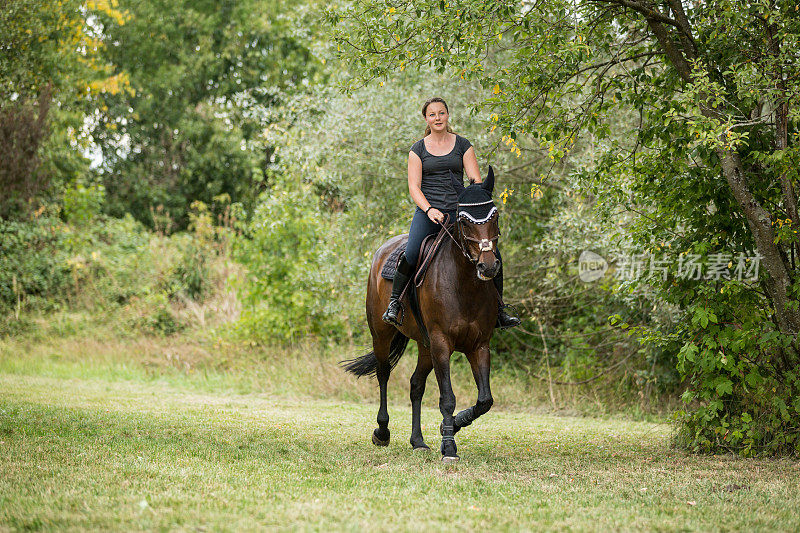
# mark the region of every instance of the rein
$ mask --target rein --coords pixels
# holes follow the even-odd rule
[[[460,241],[453,236],[448,229],[447,225],[449,222],[449,215],[445,213],[445,217],[444,221],[441,225],[443,231],[447,234],[460,250],[462,253],[469,261],[474,263],[472,259],[462,245]],[[460,236],[460,230],[459,233]]]

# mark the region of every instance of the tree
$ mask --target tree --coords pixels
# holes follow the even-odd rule
[[[329,13],[342,58],[362,66],[349,88],[411,65],[429,65],[468,79],[478,79],[487,91],[480,105],[495,112],[496,126],[512,139],[529,135],[548,148],[555,161],[568,155],[580,134],[591,133],[604,152],[578,172],[585,190],[596,194],[602,210],[620,205],[641,216],[631,233],[632,241],[643,253],[666,249],[707,257],[724,252],[743,253],[754,248],[764,264],[756,285],[733,279],[686,280],[671,272],[664,282],[652,280],[664,301],[677,304],[684,313],[670,328],[644,338],[684,346],[676,356],[679,370],[690,379],[690,412],[684,416],[683,437],[688,445],[707,448],[732,448],[748,454],[758,450],[792,450],[800,446],[797,428],[800,414],[797,337],[800,328],[797,275],[798,234],[796,182],[799,65],[796,57],[800,21],[794,1],[653,2],[646,0],[442,1],[425,5],[361,0]],[[614,129],[620,116],[629,116],[627,136]]]
[[[152,224],[151,209],[161,205],[182,228],[187,222],[188,206],[197,199],[211,205],[214,197],[226,193],[232,201],[250,204],[263,187],[264,173],[272,152],[259,141],[272,106],[281,99],[283,90],[299,90],[312,79],[319,65],[308,48],[302,32],[293,28],[287,4],[271,0],[227,0],[219,3],[200,0],[163,1],[125,0],[121,3],[131,19],[121,27],[107,17],[99,19],[107,45],[105,57],[128,75],[131,89],[105,93],[92,135],[102,150],[104,180],[109,196],[109,211],[116,215],[129,211],[139,220]]]
[[[124,16],[109,1],[45,0],[11,0],[4,3],[0,16],[0,134],[0,185],[4,193],[0,200],[0,217],[21,216],[35,198],[45,193],[52,184],[63,187],[87,171],[88,166],[78,148],[86,145],[86,137],[82,132],[84,119],[95,103],[90,87],[105,87],[110,81],[119,81],[113,74],[111,66],[101,60],[99,54],[102,43],[97,39],[92,22],[93,16],[107,16],[115,24],[124,23]]]

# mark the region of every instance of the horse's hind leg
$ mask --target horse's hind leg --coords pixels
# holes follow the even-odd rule
[[[493,404],[493,400],[490,388],[490,354],[488,346],[484,346],[469,354],[468,358],[478,390],[478,397],[475,405],[459,412],[455,417],[455,433],[461,428],[468,426],[476,419],[487,412]]]
[[[418,343],[419,355],[416,368],[411,377],[410,384],[410,397],[412,409],[412,430],[410,442],[414,450],[430,450],[430,448],[425,444],[421,429],[421,403],[424,393],[428,376],[433,367],[429,349]]]
[[[387,388],[391,367],[389,360],[390,345],[391,333],[387,336],[379,336],[382,338],[373,341],[374,352],[377,360],[376,376],[378,381],[380,392],[380,405],[377,417],[378,428],[373,431],[372,442],[378,446],[388,446],[390,439],[390,432],[388,427],[389,419],[387,404]]]

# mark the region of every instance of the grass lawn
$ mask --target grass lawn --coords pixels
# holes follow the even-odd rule
[[[441,465],[438,452],[423,455],[409,451],[410,408],[406,400],[390,404],[392,444],[378,449],[369,442],[378,406],[372,401],[350,401],[258,393],[215,392],[164,382],[117,378],[49,376],[13,371],[6,351],[0,379],[0,530],[56,529],[149,530],[153,529],[210,530],[275,529],[413,530],[453,527],[462,530],[644,530],[800,530],[800,463],[788,460],[747,460],[726,456],[690,456],[669,447],[669,427],[663,424],[494,410],[457,435],[461,462],[453,466]],[[438,411],[429,407],[437,389],[431,378],[422,429],[430,446],[437,448]]]

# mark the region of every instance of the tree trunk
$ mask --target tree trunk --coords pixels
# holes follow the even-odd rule
[[[768,286],[779,328],[781,332],[795,336],[800,332],[800,312],[796,309],[787,309],[787,305],[792,301],[789,295],[789,290],[791,283],[791,272],[778,246],[774,241],[775,236],[772,227],[772,217],[759,203],[748,188],[739,156],[735,151],[718,148],[717,153],[721,162],[724,175],[734,196],[742,209],[755,240],[758,253],[762,256],[765,269],[768,275]]]
[[[719,147],[716,151],[720,159],[724,176],[746,219],[755,241],[758,253],[763,257],[764,266],[768,276],[767,283],[779,330],[795,338],[800,330],[800,312],[795,307],[789,292],[792,281],[792,271],[785,256],[775,241],[771,215],[758,201],[750,191],[739,154],[735,150]],[[615,2],[638,11],[643,15],[661,48],[680,76],[689,84],[693,81],[689,59],[695,54],[691,47],[691,28],[687,27],[688,21],[678,12],[678,21],[665,21],[665,14],[654,13],[643,4],[626,0]],[[796,197],[787,176],[783,172],[781,182],[783,187],[787,210],[794,223],[797,212]],[[781,109],[780,115],[785,119],[779,127],[777,149],[785,149],[787,109]],[[701,112],[708,117],[719,117],[719,111],[701,106]],[[677,28],[682,32],[677,36],[673,34]],[[687,57],[686,48],[692,51]]]

